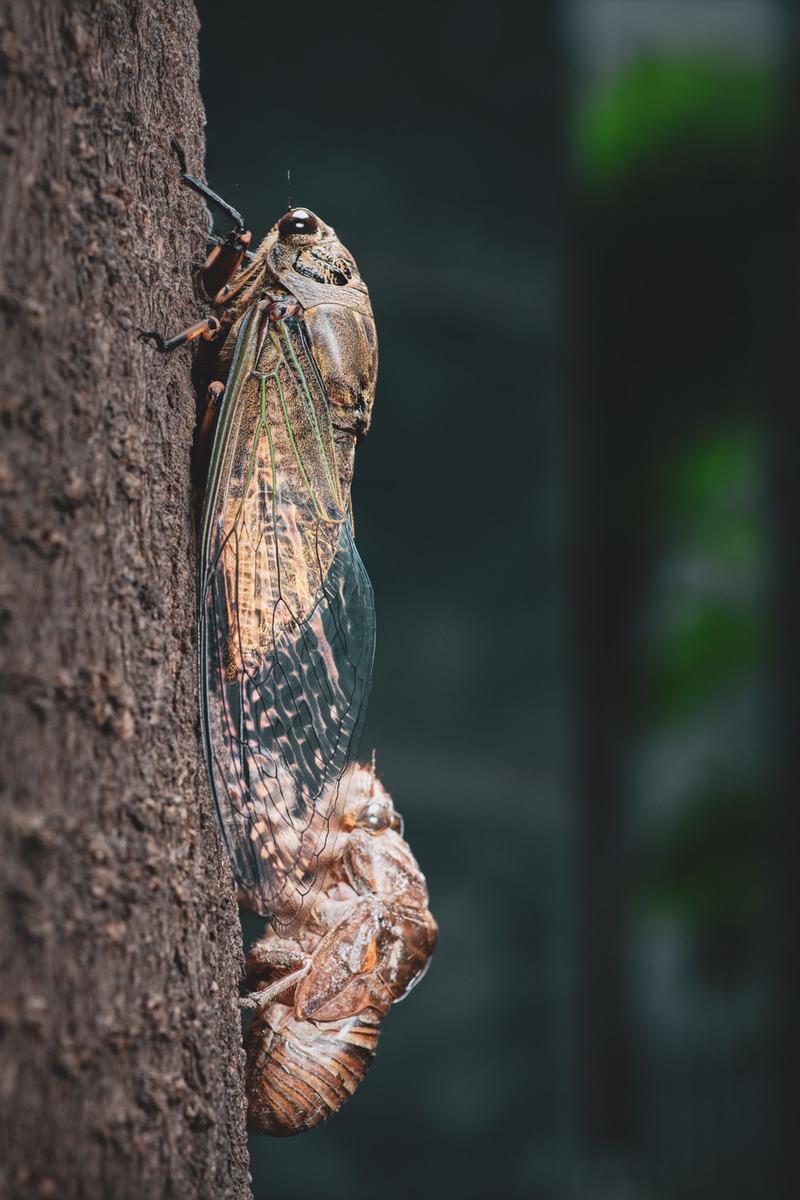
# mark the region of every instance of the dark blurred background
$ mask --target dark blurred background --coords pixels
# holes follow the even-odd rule
[[[797,530],[800,526],[795,318],[798,269],[797,5],[754,0],[593,0],[510,4],[322,5],[200,2],[202,89],[208,113],[208,180],[244,212],[258,238],[291,203],[308,205],[336,227],[370,285],[382,356],[373,429],[358,455],[354,500],[359,544],[375,586],[380,638],[364,751],[377,747],[379,765],[429,882],[441,943],[425,983],[387,1018],[377,1061],[354,1101],[328,1124],[289,1143],[252,1139],[256,1198],[530,1197],[534,1200],[738,1199],[800,1195],[796,1158],[798,746]]]

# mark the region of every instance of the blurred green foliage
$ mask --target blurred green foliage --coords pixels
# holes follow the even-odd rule
[[[706,698],[732,686],[746,677],[763,660],[766,637],[765,625],[761,614],[736,607],[726,600],[704,599],[689,605],[653,649],[652,687],[656,697],[655,715],[659,718],[670,719],[683,716]]]
[[[708,748],[713,756],[694,770],[682,801],[647,834],[632,901],[640,919],[669,916],[683,924],[697,968],[708,982],[726,983],[744,977],[755,963],[766,894],[766,832],[769,810],[766,775],[738,776],[735,745],[726,753],[719,741],[719,716],[742,690],[759,685],[768,671],[770,628],[762,591],[769,560],[769,535],[762,493],[768,469],[763,434],[754,420],[698,432],[673,453],[663,469],[656,510],[662,544],[657,557],[657,614],[646,642],[643,670],[647,697],[644,736],[658,736],[658,729],[707,729]],[[674,752],[682,753],[679,739]]]
[[[744,682],[764,665],[770,652],[767,619],[760,602],[760,583],[768,561],[767,530],[760,493],[766,466],[760,430],[751,425],[725,428],[695,438],[666,464],[660,495],[661,523],[669,549],[664,552],[691,564],[694,583],[667,597],[667,612],[652,640],[646,671],[649,715],[656,720],[682,719],[699,704]]]
[[[694,145],[759,142],[776,123],[781,101],[776,74],[724,60],[698,57],[640,60],[573,113],[572,141],[575,165],[584,182],[595,187],[609,187],[631,167],[655,162],[677,145]]]
[[[766,466],[764,440],[757,428],[749,424],[726,427],[697,438],[666,464],[660,500],[668,530],[698,549],[711,554],[732,569],[752,572],[764,567],[765,531],[759,508],[759,494]]]
[[[760,928],[766,905],[765,881],[768,811],[762,787],[749,781],[726,780],[716,784],[694,797],[692,803],[683,808],[662,832],[642,860],[635,900],[642,917],[674,917],[684,922],[691,930],[696,962],[706,977],[722,982],[746,971],[757,953]]]

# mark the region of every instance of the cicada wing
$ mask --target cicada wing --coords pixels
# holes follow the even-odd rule
[[[203,738],[217,812],[235,873],[252,906],[286,934],[297,927],[323,879],[346,796],[348,769],[356,754],[370,685],[375,631],[372,589],[357,551],[339,487],[327,401],[316,374],[304,368],[302,338],[290,328],[273,333],[262,359],[255,365],[257,327],[253,322],[240,333],[214,447],[203,521],[200,590],[200,685]]]

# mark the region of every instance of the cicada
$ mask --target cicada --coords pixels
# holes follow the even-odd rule
[[[349,765],[354,763],[370,688],[375,636],[373,591],[355,545],[350,491],[356,443],[369,429],[377,372],[377,341],[368,291],[353,258],[331,227],[307,209],[293,208],[274,225],[254,254],[240,214],[188,172],[179,146],[183,180],[231,218],[233,229],[215,243],[197,277],[202,296],[221,310],[167,341],[152,330],[142,332],[165,352],[199,336],[218,345],[216,380],[210,384],[200,433],[209,453],[199,533],[198,620],[200,719],[208,775],[222,833],[244,902],[286,936],[297,929],[324,879],[345,804]]]
[[[199,437],[205,484],[199,529],[198,624],[200,719],[208,774],[223,836],[244,901],[273,926],[250,952],[245,1003],[258,1011],[246,1034],[250,1126],[274,1134],[294,1134],[323,1120],[352,1094],[373,1058],[381,1021],[392,1004],[403,998],[426,970],[438,936],[423,876],[402,834],[402,824],[375,773],[355,762],[370,684],[376,630],[371,586],[355,545],[350,491],[356,443],[369,429],[377,371],[377,344],[369,296],[354,260],[332,229],[308,209],[293,208],[276,223],[253,255],[241,215],[187,171],[178,146],[184,181],[232,220],[232,230],[214,244],[197,277],[201,295],[221,311],[170,339],[143,331],[164,352],[199,337],[216,344],[215,380],[210,384]]]

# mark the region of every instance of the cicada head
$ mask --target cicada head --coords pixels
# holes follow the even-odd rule
[[[390,795],[376,775],[373,766],[359,765],[353,770],[348,790],[346,807],[343,818],[343,829],[362,829],[372,834],[381,834],[390,828],[403,835],[403,818],[396,810]]]
[[[263,257],[270,274],[308,309],[322,303],[336,304],[370,313],[367,288],[360,276],[354,258],[339,240],[335,230],[307,208],[292,208],[272,228],[258,251],[258,258]]]
[[[349,285],[354,278],[358,279],[357,267],[351,255],[339,241],[334,230],[309,210],[298,208],[288,211],[277,224],[277,240],[273,256],[274,262],[285,270],[287,266],[305,277],[320,283],[339,287]]]

